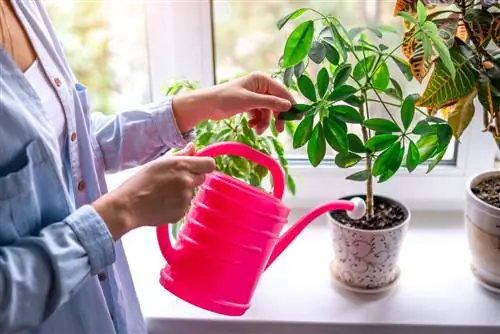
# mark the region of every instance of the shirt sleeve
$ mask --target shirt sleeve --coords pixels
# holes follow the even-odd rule
[[[113,239],[102,219],[92,207],[87,205],[81,207],[61,222],[57,222],[42,229],[38,236],[28,237],[23,238],[14,244],[0,247],[0,333],[22,332],[36,327],[53,313],[77,291],[89,276],[97,273],[114,262],[115,258]]]
[[[172,108],[172,98],[166,98],[156,102],[148,104],[137,110],[131,110],[108,116],[98,113],[92,113],[92,131],[98,142],[107,172],[114,172],[138,166],[152,160],[165,153],[172,148],[181,148],[194,139],[194,130],[182,134],[177,125]]]

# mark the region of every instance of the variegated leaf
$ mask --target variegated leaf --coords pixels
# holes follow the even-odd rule
[[[493,18],[492,14],[485,10],[479,9],[470,9],[464,16],[464,20],[467,22],[471,29],[474,36],[479,42],[481,45],[485,44],[489,41]]]
[[[423,45],[421,41],[415,41],[415,46],[414,51],[409,60],[410,67],[415,78],[421,83],[425,77],[428,73],[431,64],[425,59],[425,55]]]
[[[404,40],[402,47],[402,51],[406,58],[409,59],[410,59],[413,54],[414,50],[414,44],[415,42],[413,38],[410,39],[410,37],[414,34],[410,31],[409,31],[404,34]]]
[[[472,93],[465,97],[459,100],[453,105],[453,109],[448,116],[448,123],[451,127],[453,131],[453,134],[458,141],[464,131],[470,123],[474,115],[475,110],[474,105],[474,100],[477,95],[476,89],[474,89]]]
[[[497,46],[500,47],[500,13],[496,13],[491,28],[491,35],[492,39]]]
[[[443,19],[437,19],[433,21],[437,26],[439,30],[439,35],[449,48],[451,48],[452,47],[454,43],[454,39],[457,33],[458,25],[458,21],[454,18],[445,18]]]
[[[458,23],[457,31],[456,36],[457,37],[464,42],[467,42],[469,38],[468,32],[464,21],[462,20],[461,19]]]
[[[477,82],[478,92],[478,97],[485,111],[486,111],[493,116],[500,112],[500,87],[498,84],[498,77],[500,77],[500,68],[491,63],[486,67],[485,65],[485,71],[481,71]]]
[[[394,10],[394,16],[397,16],[399,12],[417,13],[416,12],[417,0],[397,0],[396,3]]]
[[[456,70],[456,75],[454,79],[446,69],[441,59],[436,60],[435,68],[423,95],[417,104],[423,106],[433,109],[438,109],[448,104],[453,101],[460,99],[470,94],[478,78],[477,68],[478,62],[472,51],[468,46],[462,43],[456,43],[458,44],[449,51]]]
[[[427,5],[451,5],[455,3],[455,0],[424,0],[423,2]]]

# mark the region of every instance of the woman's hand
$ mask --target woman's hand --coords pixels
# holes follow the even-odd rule
[[[295,100],[285,87],[272,78],[259,73],[254,73],[239,79],[190,93],[174,97],[173,102],[174,113],[179,127],[182,132],[186,132],[201,122],[207,120],[218,120],[225,119],[240,113],[249,112],[250,116],[249,125],[259,134],[263,133],[268,127],[274,113],[276,129],[281,132],[284,126],[283,121],[276,119],[279,113],[290,109]]]
[[[204,182],[206,174],[215,171],[215,160],[207,157],[198,157],[188,156],[194,154],[194,146],[190,143],[184,150],[171,157],[161,157],[144,166],[139,173],[135,175],[115,190],[103,196],[93,203],[93,206],[106,223],[115,241],[132,229],[143,226],[155,226],[167,223],[176,223],[185,215],[193,196],[193,190]]]

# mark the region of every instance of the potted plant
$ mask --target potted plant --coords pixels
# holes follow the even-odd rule
[[[295,182],[288,169],[288,163],[283,145],[278,139],[278,133],[272,124],[271,129],[271,133],[265,135],[257,136],[253,130],[248,125],[246,115],[238,115],[229,119],[220,121],[206,121],[198,125],[195,130],[196,135],[194,141],[195,146],[197,150],[217,142],[230,141],[235,141],[243,143],[255,149],[267,154],[276,156],[285,173],[286,187],[289,192],[293,195],[295,194]],[[262,188],[264,181],[270,172],[262,166],[236,156],[221,156],[215,158],[216,162],[217,170],[248,183],[256,187]],[[165,90],[165,96],[172,96],[197,89],[197,83],[189,80],[178,80],[171,83]],[[183,223],[182,219],[179,223],[173,225],[173,236],[177,237],[178,232]],[[286,131],[291,132],[290,123],[286,121]]]
[[[450,125],[457,140],[468,126],[475,113],[476,104],[483,119],[484,132],[490,132],[499,145],[500,132],[500,6],[496,0],[454,0],[440,1],[426,0],[427,8],[414,1],[397,0],[395,12],[404,18],[407,29],[403,43],[406,57],[414,75],[419,81],[428,80],[425,90],[416,105],[427,107],[429,116],[440,110]],[[472,258],[472,269],[475,275],[483,285],[500,292],[500,172],[492,170],[478,174],[469,180],[466,190],[465,222]],[[438,27],[456,69],[454,76],[444,70],[447,64],[441,59],[434,60],[432,53],[425,53],[426,36],[421,33],[427,29],[426,22],[422,24],[418,18],[425,16]]]
[[[432,159],[426,170],[431,171],[443,158],[452,137],[452,129],[445,121],[437,117],[427,115],[415,105],[420,97],[417,93],[404,95],[401,86],[390,69],[390,61],[395,64],[406,80],[412,80],[413,75],[409,65],[400,55],[401,47],[391,48],[373,39],[383,38],[385,34],[398,33],[395,29],[387,26],[359,27],[347,30],[337,18],[310,8],[301,8],[287,15],[276,24],[281,30],[286,24],[297,23],[288,36],[280,62],[280,69],[277,74],[288,87],[296,90],[303,102],[294,106],[292,110],[281,115],[283,119],[300,121],[293,134],[293,147],[299,148],[307,145],[307,155],[312,166],[316,167],[324,160],[328,145],[335,153],[334,163],[341,168],[359,168],[361,162],[365,166],[347,177],[351,181],[365,182],[367,191],[363,194],[348,194],[343,198],[361,197],[365,199],[367,206],[366,216],[359,220],[353,220],[344,212],[331,212],[328,217],[332,227],[335,258],[331,267],[333,276],[337,282],[349,289],[364,292],[374,292],[384,290],[392,286],[399,276],[397,261],[410,218],[410,210],[397,200],[375,194],[374,182],[387,182],[403,167],[410,172]],[[432,30],[428,32],[430,48],[446,60],[446,71],[454,71],[447,48],[442,47],[445,42],[436,34],[437,26],[422,16],[419,20]],[[375,112],[382,112],[384,116],[378,116]]]

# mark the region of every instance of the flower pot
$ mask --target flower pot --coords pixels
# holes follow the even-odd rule
[[[374,292],[386,290],[395,284],[400,274],[397,264],[401,248],[410,220],[410,212],[404,205],[391,199],[380,196],[374,196],[375,203],[385,203],[398,209],[401,219],[399,223],[387,228],[377,229],[366,229],[346,225],[333,218],[337,215],[331,211],[328,216],[332,232],[334,251],[334,256],[331,269],[334,279],[343,286],[351,290],[363,292]],[[349,199],[353,197],[365,198],[367,196],[349,196],[342,199]]]
[[[500,292],[500,209],[482,200],[471,190],[483,181],[497,178],[500,179],[500,171],[488,171],[478,174],[471,178],[467,185],[467,190],[465,210],[465,224],[469,247],[471,253],[473,273],[480,283],[488,288]]]

